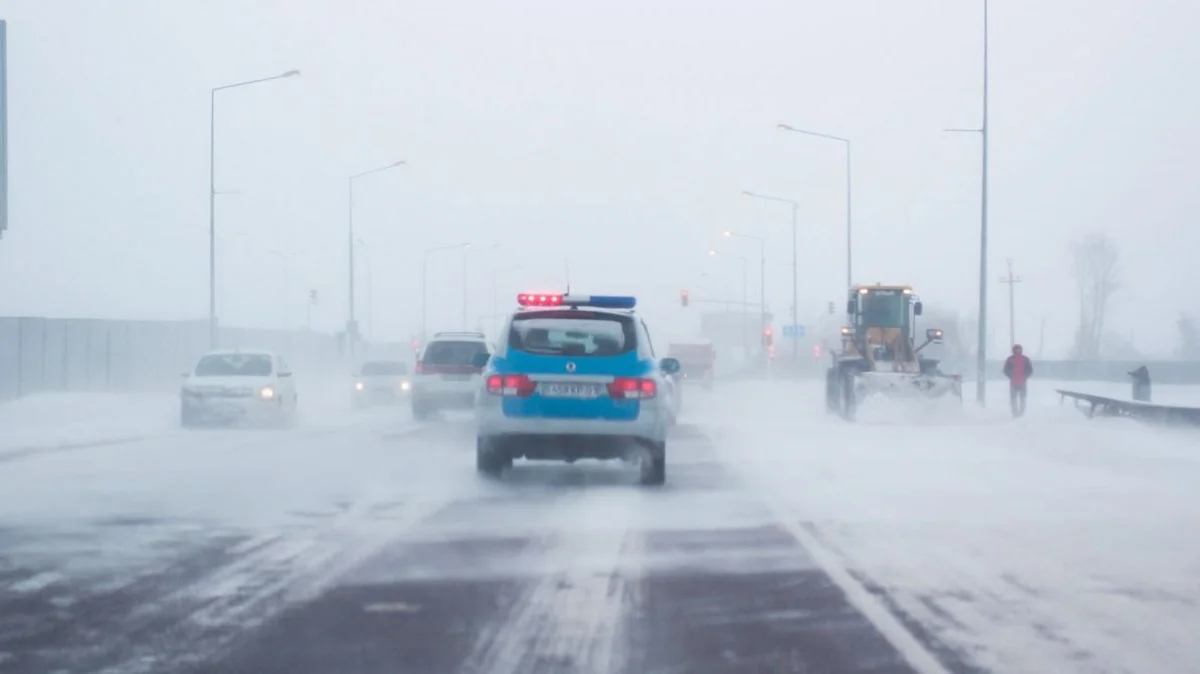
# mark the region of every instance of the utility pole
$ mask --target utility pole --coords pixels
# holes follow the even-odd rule
[[[1023,281],[1023,279],[1014,275],[1012,259],[1006,260],[1008,272],[1006,276],[1000,277],[1000,282],[1009,286],[1010,342],[1010,346],[1017,343],[1016,339],[1015,322],[1015,285]]]

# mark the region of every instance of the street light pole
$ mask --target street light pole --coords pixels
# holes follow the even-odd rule
[[[853,285],[852,276],[852,195],[851,142],[848,138],[802,129],[785,124],[778,124],[776,128],[796,133],[837,141],[844,144],[846,157],[846,204],[845,208],[846,218],[845,228],[846,232],[846,282],[848,288]]]
[[[374,284],[372,258],[371,252],[372,246],[367,242],[360,238],[356,238],[357,245],[365,249],[367,273],[367,333],[372,339],[375,335],[373,329],[373,290]]]
[[[215,104],[217,92],[225,90],[253,85],[301,75],[299,70],[289,70],[279,75],[234,83],[212,88],[210,94],[210,158],[209,223],[209,317],[210,347],[216,348],[218,341],[218,327],[216,307],[216,239],[215,216],[215,199],[217,192],[215,185]]]
[[[354,233],[353,215],[354,189],[354,181],[363,177],[395,168],[404,165],[406,161],[400,160],[387,165],[374,168],[349,176],[347,184],[348,198],[347,224],[348,228],[348,304],[347,337],[351,353],[353,353],[354,345],[358,335],[355,318],[355,253],[354,248],[356,239]]]
[[[452,250],[465,249],[472,245],[468,242],[441,246],[426,249],[423,253],[422,264],[422,272],[421,293],[422,297],[421,308],[421,339],[422,345],[425,341],[427,336],[427,281],[428,259],[432,253]]]
[[[467,256],[470,251],[469,249],[463,249],[463,290],[462,311],[463,315],[462,319],[463,325],[463,330],[469,330],[468,300],[469,290],[469,283],[467,263]],[[482,251],[494,250],[500,248],[501,244],[497,243],[481,249],[474,249]]]
[[[949,132],[962,132],[979,133],[981,137],[981,194],[980,217],[980,270],[979,277],[978,322],[976,371],[977,402],[981,407],[986,405],[986,354],[987,330],[987,277],[988,261],[987,257],[988,235],[988,205],[989,179],[988,174],[989,160],[988,110],[989,106],[988,90],[989,80],[989,58],[988,1],[983,0],[982,93],[982,123],[979,129],[945,129]]]
[[[797,324],[799,311],[798,306],[798,266],[797,262],[798,252],[798,229],[797,220],[798,202],[794,200],[760,194],[743,190],[743,195],[763,200],[785,203],[791,205],[792,247],[792,314],[791,321],[793,326]],[[799,339],[792,339],[792,361],[793,365],[799,362]]]

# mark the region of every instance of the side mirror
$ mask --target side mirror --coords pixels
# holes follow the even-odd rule
[[[180,377],[185,379],[190,377],[192,373],[188,372],[180,372]]]
[[[291,377],[292,373],[290,371],[286,371],[284,372],[280,372],[279,371],[278,376],[282,378]]]
[[[923,306],[922,302],[918,301],[914,304],[914,316],[921,316],[923,312]]]
[[[926,336],[928,340],[936,342],[941,341],[944,335],[943,330],[935,328],[931,328],[926,330]]]
[[[478,368],[484,368],[490,360],[490,354],[486,353],[478,353],[473,356],[471,360],[472,366]]]
[[[671,357],[661,359],[660,363],[660,367],[664,373],[671,375],[676,374],[681,370],[681,364],[679,360]]]

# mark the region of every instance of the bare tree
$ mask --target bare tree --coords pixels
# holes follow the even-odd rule
[[[1192,318],[1186,315],[1182,315],[1178,321],[1177,326],[1179,330],[1180,343],[1177,355],[1180,360],[1195,360],[1200,359],[1200,332]]]
[[[1120,289],[1119,268],[1119,251],[1115,243],[1106,234],[1098,233],[1088,236],[1076,243],[1073,250],[1073,265],[1079,294],[1080,310],[1079,325],[1075,339],[1074,354],[1076,358],[1089,360],[1098,358],[1111,298]]]

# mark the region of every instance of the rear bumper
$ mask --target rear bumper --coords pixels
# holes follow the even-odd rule
[[[477,435],[485,438],[510,436],[528,438],[548,437],[553,438],[591,438],[604,439],[608,442],[635,441],[660,443],[665,441],[670,423],[670,416],[665,407],[665,400],[659,399],[653,404],[642,403],[637,418],[632,420],[613,420],[577,418],[519,417],[507,416],[503,413],[500,396],[480,395],[476,410]]]

